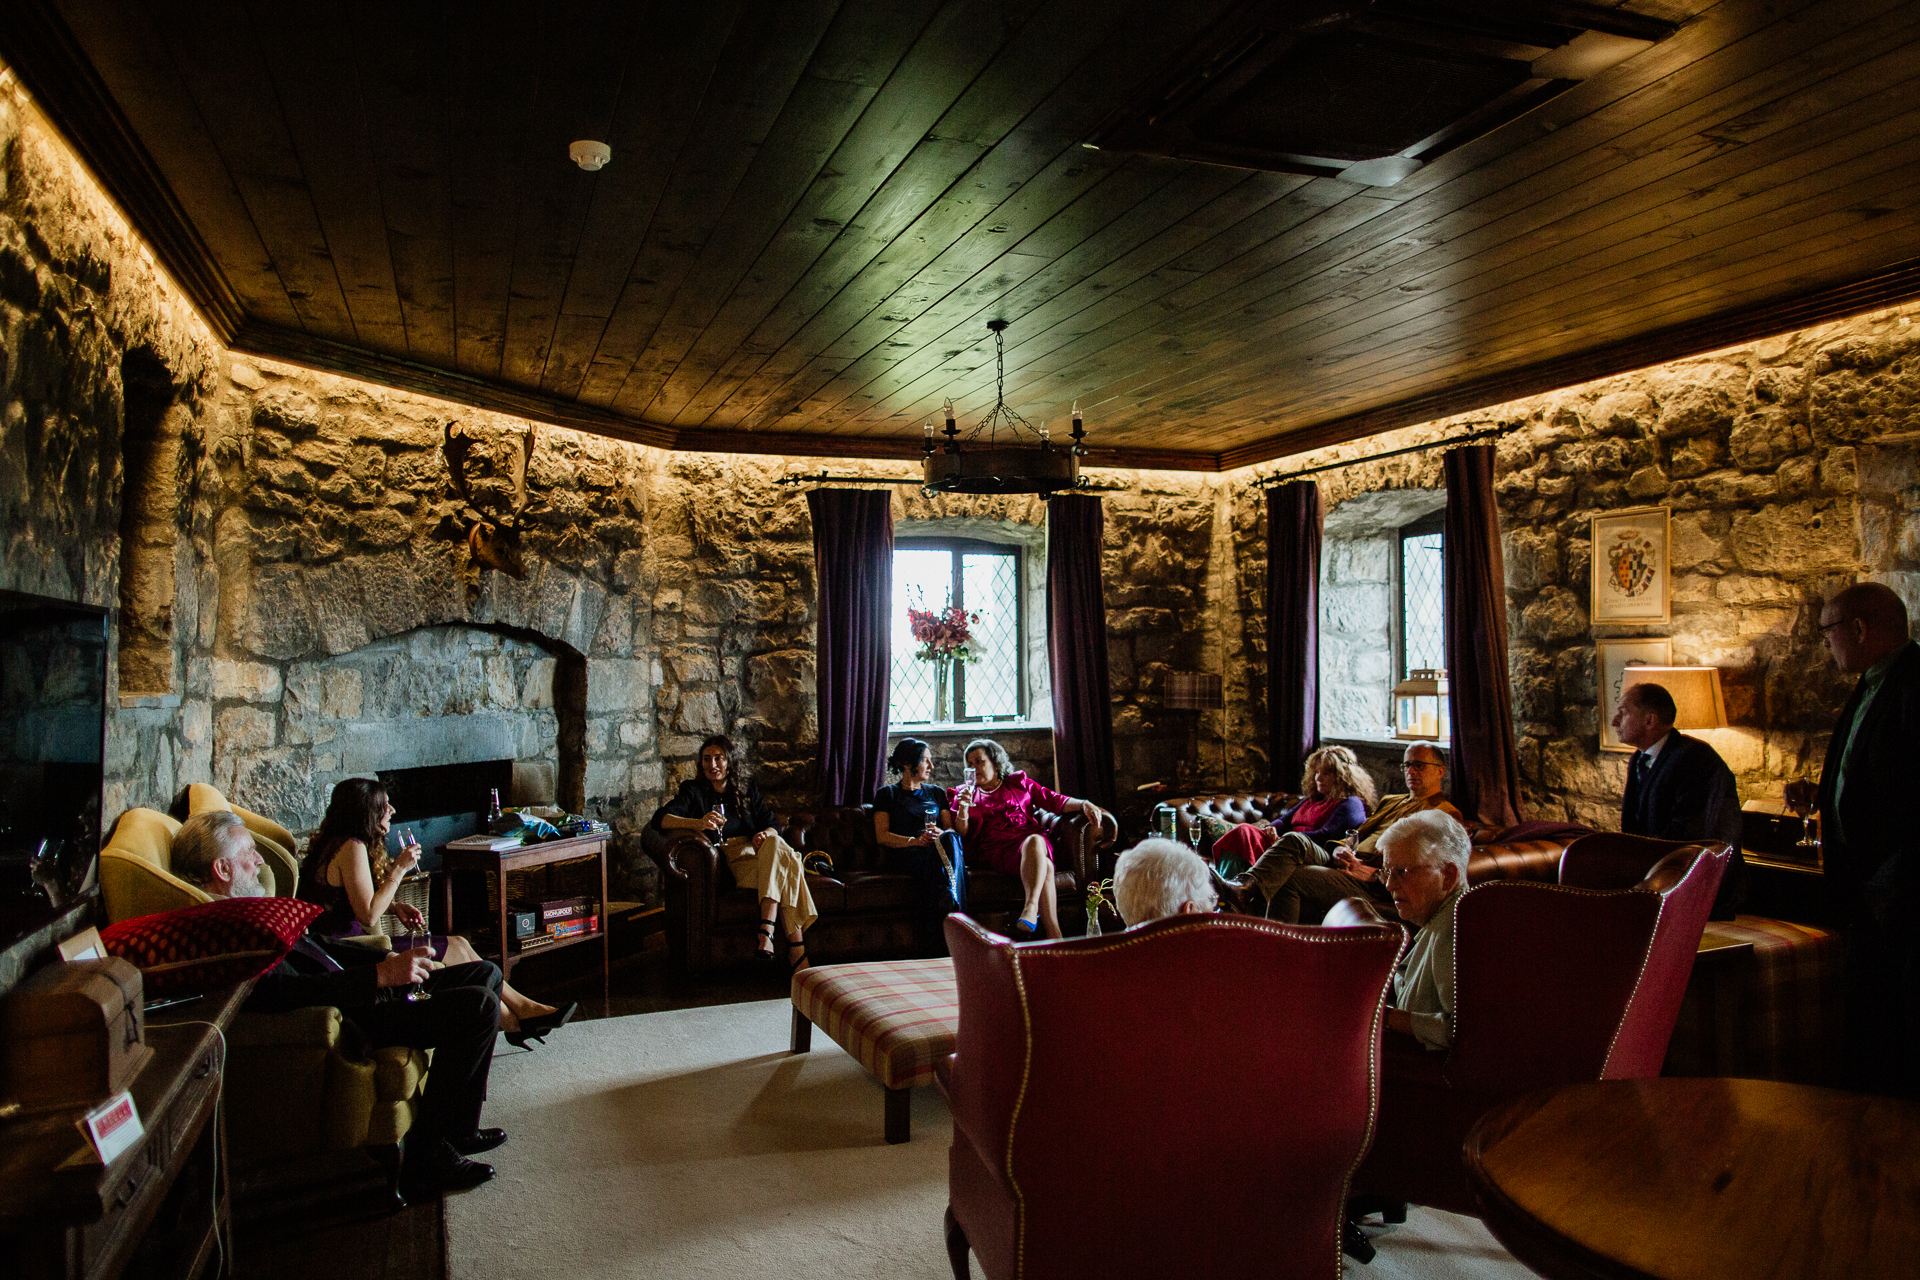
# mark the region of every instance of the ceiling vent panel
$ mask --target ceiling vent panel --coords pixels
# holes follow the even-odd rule
[[[1391,1],[1339,4],[1322,1],[1288,5],[1254,4],[1237,9],[1105,120],[1087,142],[1094,147],[1246,168],[1340,177],[1373,185],[1391,185],[1440,155],[1500,127],[1673,33],[1674,25],[1627,11],[1575,5]]]

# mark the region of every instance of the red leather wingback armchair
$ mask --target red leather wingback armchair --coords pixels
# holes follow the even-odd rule
[[[1179,916],[1097,938],[1017,945],[956,914],[945,925],[960,997],[956,1049],[940,1073],[954,1112],[947,1239],[955,1276],[966,1277],[970,1247],[989,1277],[1236,1275],[1337,1278],[1341,1274],[1340,1231],[1349,1176],[1368,1145],[1378,1078],[1378,1046],[1388,983],[1403,941],[1398,929],[1285,926],[1241,916]],[[1245,1091],[1264,1107],[1260,1124],[1224,1126],[1214,1120],[1216,1099]]]
[[[1704,925],[1732,852],[1726,845],[1638,843],[1668,850],[1636,884],[1612,891],[1584,885],[1619,881],[1622,863],[1607,846],[1630,837],[1597,836],[1575,841],[1564,854],[1561,885],[1506,879],[1467,889],[1456,908],[1452,1045],[1445,1053],[1430,1051],[1398,1032],[1385,1036],[1385,1067],[1377,1137],[1354,1182],[1355,1194],[1373,1200],[1412,1202],[1477,1216],[1479,1207],[1464,1174],[1461,1153],[1466,1134],[1480,1117],[1500,1101],[1555,1084],[1658,1076]]]

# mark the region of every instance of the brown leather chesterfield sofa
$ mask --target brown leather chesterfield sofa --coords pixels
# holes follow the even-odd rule
[[[807,935],[807,955],[813,964],[940,953],[939,921],[923,912],[917,883],[902,868],[901,851],[881,847],[874,838],[871,806],[837,807],[797,815],[782,828],[782,836],[804,856],[823,851],[833,859],[832,875],[808,874],[808,883],[820,916]],[[643,833],[643,847],[664,873],[669,950],[677,967],[690,974],[749,960],[756,944],[759,909],[751,889],[736,887],[721,855],[700,835],[687,831],[657,832],[649,828]],[[1085,887],[1117,836],[1113,817],[1105,813],[1096,825],[1077,813],[1063,817],[1039,812],[1038,818],[1054,844],[1060,920],[1069,937],[1084,928]],[[1024,898],[1018,877],[980,867],[968,869],[968,914],[1002,932],[1014,918]]]
[[[1568,826],[1551,838],[1492,843],[1500,833],[1497,829],[1468,826],[1474,841],[1468,869],[1469,886],[1493,880],[1527,880],[1548,883],[1558,882],[1561,859],[1569,843],[1588,831],[1583,827]],[[1198,796],[1166,801],[1174,807],[1183,823],[1195,816],[1216,816],[1234,824],[1270,819],[1295,803],[1299,797],[1287,793],[1263,792]],[[1211,840],[1203,840],[1202,853],[1206,853]]]

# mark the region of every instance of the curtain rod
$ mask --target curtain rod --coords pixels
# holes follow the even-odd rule
[[[1309,476],[1332,470],[1424,451],[1457,447],[1488,439],[1495,439],[1520,429],[1521,423],[1479,430],[1462,436],[1416,444],[1363,457],[1332,462],[1313,467],[1266,477],[1256,483],[1259,488],[1270,488]]]
[[[776,485],[789,486],[812,483],[865,483],[926,487],[923,478],[894,478],[863,476],[835,476],[823,471],[818,473],[786,476],[775,480]],[[1096,483],[1083,476],[1074,485],[1061,487],[1057,492],[1122,492],[1127,486]],[[944,492],[935,488],[934,492]]]

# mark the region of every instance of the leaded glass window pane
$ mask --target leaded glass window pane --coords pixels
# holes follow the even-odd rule
[[[962,553],[962,579],[966,608],[981,615],[972,629],[977,640],[980,661],[964,665],[964,714],[969,718],[1009,718],[1019,716],[1018,567],[1013,555]]]
[[[1442,535],[1438,532],[1404,537],[1401,543],[1402,558],[1403,660],[1400,677],[1404,678],[1415,669],[1443,669],[1446,665],[1443,623],[1444,609],[1442,547]]]
[[[895,547],[894,562],[890,721],[896,725],[922,725],[951,722],[1018,719],[1024,714],[1021,669],[1024,647],[1021,623],[1018,551],[983,550],[976,544]],[[971,624],[972,646],[979,660],[959,665],[949,676],[947,720],[935,720],[936,665],[919,660],[907,609],[940,611],[955,603],[980,617]]]

